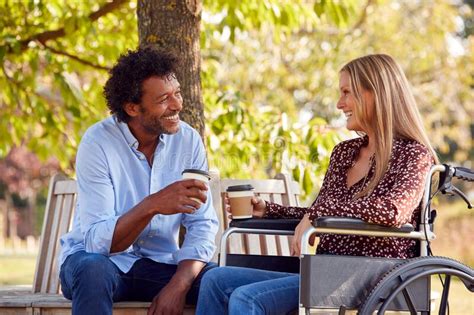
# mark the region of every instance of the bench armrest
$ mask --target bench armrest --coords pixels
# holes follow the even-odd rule
[[[267,219],[251,218],[253,219],[237,220],[232,220],[229,225],[230,227],[251,229],[266,230],[275,230],[294,231],[296,227],[300,221],[299,219]]]
[[[409,233],[415,230],[412,224],[405,224],[400,227],[401,228],[383,226],[378,224],[368,223],[360,219],[351,218],[343,217],[321,217],[314,220],[313,225],[316,228],[320,227],[321,228],[344,229],[351,230],[363,230],[367,231],[388,232],[394,232]]]

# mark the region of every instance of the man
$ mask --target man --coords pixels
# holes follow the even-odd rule
[[[113,302],[126,300],[153,301],[148,314],[182,314],[185,303],[195,304],[202,274],[215,265],[209,262],[215,250],[214,238],[218,228],[218,223],[206,184],[197,180],[181,180],[181,172],[188,168],[207,170],[205,150],[199,134],[187,124],[180,121],[178,116],[183,104],[179,83],[174,74],[179,61],[174,55],[149,48],[145,48],[123,54],[111,71],[104,92],[112,116],[90,127],[83,136],[77,155],[76,168],[78,187],[78,201],[72,231],[61,238],[60,277],[64,296],[72,301],[72,314],[112,314]],[[182,247],[177,246],[180,223],[187,229]]]

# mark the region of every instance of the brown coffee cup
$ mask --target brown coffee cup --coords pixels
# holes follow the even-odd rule
[[[185,169],[182,173],[182,179],[196,179],[204,182],[207,184],[209,183],[210,179],[209,173],[206,171],[198,169]],[[199,199],[195,198],[190,198],[192,199],[200,203],[202,202]]]
[[[252,218],[253,214],[253,205],[251,201],[254,196],[254,187],[251,185],[237,185],[233,186],[229,186],[226,191],[227,191],[231,211],[232,219],[243,219]]]

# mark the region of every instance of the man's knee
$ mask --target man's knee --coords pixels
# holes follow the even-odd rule
[[[113,281],[117,278],[117,270],[115,266],[111,260],[107,257],[100,254],[96,254],[88,253],[81,256],[75,265],[73,272],[73,276],[76,281],[86,281],[89,283],[96,283],[98,286],[101,283]]]

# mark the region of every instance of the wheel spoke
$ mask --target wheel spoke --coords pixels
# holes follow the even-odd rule
[[[397,297],[404,294],[409,310],[410,298],[417,309],[419,304],[421,314],[429,314],[429,300],[424,302],[423,298],[428,298],[428,293],[422,296],[414,295],[414,291],[410,291],[411,295],[409,300],[403,290],[413,283],[425,277],[429,277],[433,275],[444,276],[446,280],[444,284],[440,309],[440,314],[444,314],[448,307],[448,299],[450,282],[452,276],[459,278],[465,284],[468,289],[474,289],[474,284],[473,269],[463,264],[448,258],[442,257],[418,257],[410,260],[395,267],[384,275],[381,278],[377,284],[372,290],[359,309],[359,315],[372,315],[376,310],[378,314],[384,314],[388,307]],[[396,312],[401,309],[395,308]],[[429,291],[429,280],[427,289]]]
[[[411,314],[412,315],[417,315],[417,313],[411,296],[406,287],[402,291],[404,297],[408,307]]]
[[[451,279],[451,275],[446,275],[445,278],[445,282],[444,282],[442,295],[439,312],[439,315],[445,315],[448,304],[448,298],[450,286]]]

